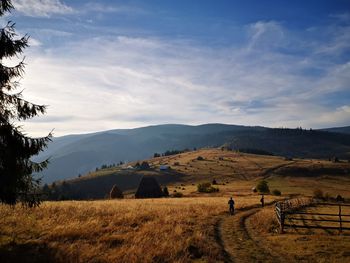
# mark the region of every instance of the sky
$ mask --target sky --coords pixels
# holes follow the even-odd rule
[[[33,136],[44,136],[54,128],[54,136],[171,123],[191,124],[220,123],[275,127],[291,127],[318,128],[350,125],[350,0],[313,0],[303,1],[271,0],[267,1],[255,0],[190,0],[109,1],[57,0],[13,0],[15,8],[12,13],[0,18],[2,27],[8,20],[14,21],[19,35],[30,34],[30,46],[24,53],[26,65],[25,74],[20,82],[24,98],[35,103],[48,105],[47,113],[22,123],[24,131]],[[7,63],[15,63],[15,59]]]

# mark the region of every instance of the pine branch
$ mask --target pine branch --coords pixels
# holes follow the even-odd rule
[[[12,78],[19,77],[23,76],[25,64],[24,61],[24,57],[23,59],[18,65],[11,67],[4,66],[4,65],[0,63],[0,86],[2,87],[8,84]]]
[[[0,32],[0,59],[9,57],[22,53],[24,48],[28,46],[28,43],[29,37],[26,35],[19,39],[15,40],[13,38],[17,36],[17,35],[15,31],[15,24],[10,21]]]
[[[3,16],[6,12],[10,12],[14,7],[12,3],[10,2],[12,1],[6,0],[1,0],[0,3],[0,16]]]
[[[0,109],[0,113],[2,113],[3,117],[7,119],[7,120],[11,119],[24,120],[31,118],[39,114],[44,114],[46,110],[47,105],[38,105],[30,102],[21,98],[22,92],[14,94],[9,94],[0,91],[0,101],[3,105]]]

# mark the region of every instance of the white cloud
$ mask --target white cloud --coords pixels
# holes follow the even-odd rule
[[[70,7],[63,3],[59,0],[14,0],[13,3],[16,10],[28,16],[39,17],[49,17],[54,14],[61,14],[59,15],[69,14],[73,13],[74,10]]]
[[[57,135],[86,132],[118,128],[127,128],[160,123],[182,123],[195,124],[213,122],[219,122],[251,125],[284,126],[293,127],[302,126],[315,128],[319,127],[348,125],[350,121],[349,105],[337,105],[325,106],[328,94],[334,92],[349,92],[349,84],[350,68],[348,63],[319,63],[320,59],[315,51],[306,56],[284,54],[273,49],[260,50],[261,46],[268,45],[269,39],[273,42],[276,38],[266,38],[262,36],[268,31],[278,38],[291,38],[281,25],[259,23],[249,42],[244,47],[212,48],[187,41],[146,38],[104,36],[67,43],[60,48],[42,51],[36,49],[28,54],[26,74],[22,82],[27,100],[50,105],[47,115],[28,121],[25,125],[27,130],[36,135],[42,135],[54,128]],[[303,74],[308,69],[316,68],[322,70],[322,74]]]
[[[84,12],[91,12],[108,13],[118,13],[137,14],[143,14],[147,13],[147,12],[139,7],[135,6],[117,5],[107,5],[103,3],[99,3],[95,1],[96,2],[90,2],[85,4],[82,10]]]

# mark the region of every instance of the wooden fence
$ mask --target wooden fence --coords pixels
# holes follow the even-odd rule
[[[303,204],[294,206],[288,201],[276,202],[275,210],[278,221],[280,225],[280,233],[284,233],[284,230],[286,227],[314,229],[334,229],[339,230],[340,234],[344,230],[350,230],[348,223],[350,223],[350,214],[342,213],[342,207],[350,207],[350,204],[338,203],[319,203]],[[338,206],[338,213],[321,213],[302,211],[303,207],[304,208],[308,206],[316,207],[319,206]],[[311,223],[317,223],[316,225],[296,224],[291,222],[297,222],[302,220],[304,224],[306,220]],[[324,223],[338,223],[340,226],[320,225],[318,224],[323,222]],[[316,216],[328,217],[326,218],[314,218]],[[297,218],[298,214],[302,216],[302,218]],[[308,218],[308,216],[312,216],[313,218]],[[288,223],[285,222],[288,221]]]

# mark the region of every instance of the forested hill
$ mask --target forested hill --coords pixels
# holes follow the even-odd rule
[[[73,135],[55,138],[47,150],[39,155],[36,159],[43,159],[51,156],[51,161],[48,167],[40,176],[44,175],[43,182],[49,182],[76,177],[80,174],[84,174],[104,164],[109,164],[146,159],[150,157],[155,153],[162,153],[168,150],[177,150],[207,147],[219,147],[224,145],[234,149],[249,150],[257,150],[283,156],[315,158],[328,158],[334,156],[341,158],[350,158],[350,134],[317,130],[287,129],[275,129],[269,128],[219,124],[207,124],[198,126],[180,125],[160,125],[133,129],[113,130],[91,134]]]
[[[339,133],[343,133],[350,134],[350,126],[345,126],[347,127],[339,127],[331,128],[321,129],[324,131],[335,132]]]

